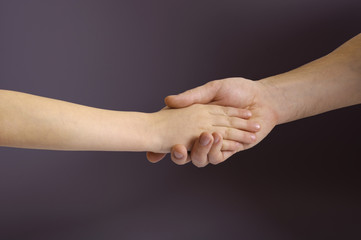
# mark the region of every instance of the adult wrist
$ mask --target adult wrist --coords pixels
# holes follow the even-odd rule
[[[287,88],[280,80],[280,76],[276,75],[262,79],[256,82],[261,83],[263,90],[263,94],[264,102],[269,105],[269,108],[271,108],[274,114],[276,125],[282,124],[291,121],[292,117],[292,113],[294,109],[294,105],[292,104],[290,99],[287,99],[286,88]]]

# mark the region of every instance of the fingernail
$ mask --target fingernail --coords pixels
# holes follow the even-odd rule
[[[179,159],[183,158],[183,154],[180,153],[176,151],[174,153],[175,158]]]
[[[211,140],[206,136],[201,136],[200,140],[199,141],[202,146],[207,146],[210,142]]]
[[[256,124],[255,127],[258,131],[261,127],[259,124]]]
[[[249,110],[246,114],[247,117],[251,117],[252,115],[252,114]]]

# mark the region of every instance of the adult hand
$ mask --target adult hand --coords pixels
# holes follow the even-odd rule
[[[169,107],[180,108],[196,103],[208,103],[249,109],[253,113],[252,118],[261,125],[261,130],[255,134],[257,139],[255,143],[241,146],[238,150],[250,148],[262,140],[272,129],[275,125],[288,122],[344,107],[361,104],[361,33],[354,37],[327,55],[293,70],[257,81],[251,81],[241,78],[232,78],[210,82],[202,86],[175,96],[167,96],[166,103]],[[234,153],[220,153],[220,141],[214,140],[214,146],[211,141],[204,141],[204,139],[213,140],[217,135],[202,134],[199,140],[195,142],[189,159],[185,146],[177,145],[172,148],[172,160],[181,165],[191,160],[197,167],[205,166],[209,162],[215,164],[223,161]],[[153,162],[162,159],[164,155],[148,153],[148,159]]]
[[[209,163],[213,164],[217,164],[224,161],[235,153],[252,147],[264,139],[277,123],[278,117],[273,101],[271,87],[261,81],[253,81],[242,78],[228,78],[226,79],[212,81],[202,86],[192,89],[180,94],[166,97],[165,102],[170,108],[182,108],[196,103],[207,104],[214,104],[218,105],[249,109],[252,113],[252,119],[261,125],[261,129],[256,134],[256,141],[251,144],[246,144],[240,145],[236,151],[221,152],[222,140],[219,134],[215,133],[202,133],[197,141],[196,140],[189,156],[186,148],[182,145],[176,145],[172,148],[171,157],[174,162],[181,165],[186,163],[192,161],[194,165],[201,167],[205,166]],[[152,162],[157,162],[163,158],[166,154],[152,153],[147,152],[147,159]]]

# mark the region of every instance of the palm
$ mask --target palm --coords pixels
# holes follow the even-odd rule
[[[253,144],[247,145],[244,148],[248,148],[252,147],[264,139],[273,128],[276,124],[276,120],[277,118],[275,113],[270,102],[267,98],[267,93],[264,85],[259,82],[255,81],[251,81],[243,78],[230,78],[214,82],[215,85],[219,84],[218,88],[211,104],[215,104],[219,105],[230,106],[240,108],[246,108],[252,111],[252,115],[251,119],[257,122],[261,125],[261,129],[257,134],[257,142]]]

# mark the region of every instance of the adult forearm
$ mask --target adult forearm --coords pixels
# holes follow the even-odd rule
[[[361,103],[361,33],[328,55],[314,61],[292,71],[260,80],[267,88],[278,116],[278,122],[279,124],[299,119],[343,107]]]
[[[59,150],[91,150],[114,151],[145,151],[151,149],[145,137],[150,129],[147,124],[149,123],[149,114],[130,112],[123,112],[100,109],[84,106],[63,101],[46,98],[12,91],[0,90],[0,146],[27,148]]]

